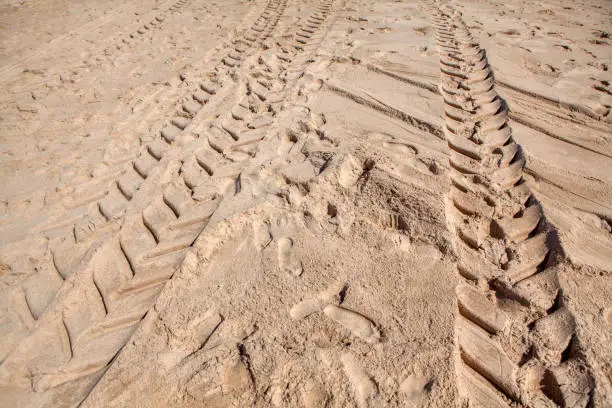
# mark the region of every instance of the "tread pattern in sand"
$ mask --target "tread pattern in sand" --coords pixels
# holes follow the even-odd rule
[[[457,378],[460,397],[471,405],[486,406],[536,405],[587,406],[591,400],[592,386],[588,367],[578,352],[573,317],[564,305],[556,277],[556,268],[562,261],[562,255],[554,243],[554,229],[545,219],[541,205],[534,197],[523,179],[524,157],[522,150],[512,138],[512,131],[508,124],[508,108],[495,89],[495,79],[484,50],[475,42],[456,9],[433,7],[431,12],[440,54],[441,83],[440,88],[444,101],[445,133],[450,151],[450,159],[452,187],[447,214],[456,234],[456,249],[459,259],[457,268],[464,281],[457,287],[458,313],[456,322],[457,350]]]
[[[178,139],[185,134],[197,114],[222,85],[221,81],[214,82],[207,79],[195,85],[196,89],[188,100],[183,102],[174,117],[168,119],[161,131],[136,152],[125,151],[117,153],[113,146],[109,147],[108,159],[103,165],[103,171],[91,173],[88,180],[65,188],[68,192],[60,203],[58,222],[41,226],[41,235],[49,240],[48,248],[35,256],[35,263],[22,266],[18,261],[27,255],[18,256],[13,275],[3,277],[12,301],[2,317],[9,323],[6,328],[7,335],[0,340],[0,358],[4,359],[19,342],[33,327],[32,322],[39,319],[67,280],[90,259],[94,247],[102,240],[101,236],[116,232],[128,208],[142,186],[153,173],[159,174],[168,161],[162,159],[176,148]],[[178,218],[183,215],[180,225],[197,223],[193,216],[186,215],[202,208],[188,208],[187,202],[177,203],[184,196],[175,192],[170,193],[171,187],[167,187],[163,195],[154,205],[168,207],[155,210],[147,207],[143,212],[143,225],[148,227],[154,238],[159,242],[160,234],[157,224],[170,210]],[[266,38],[277,23],[286,3],[281,1],[271,1],[247,33],[260,42]],[[211,159],[211,153],[200,152],[183,167],[185,182],[189,186],[189,177],[199,177],[201,171],[212,176],[212,171],[206,161]],[[256,42],[249,42],[243,53],[255,46]],[[265,27],[266,31],[252,31],[252,27]],[[160,180],[157,176],[149,181],[154,184]],[[234,41],[243,45],[243,38]]]
[[[157,156],[170,147],[182,129],[183,118],[170,121],[177,130],[164,132],[139,156],[148,155],[164,176],[151,177],[132,159],[120,177],[110,180],[110,190],[102,199],[91,201],[99,212],[97,220],[110,225],[109,232],[94,239],[79,236],[75,229],[70,235],[74,238],[67,249],[64,263],[54,253],[51,262],[60,279],[41,306],[39,314],[31,319],[25,314],[22,336],[0,367],[0,388],[7,397],[16,401],[26,398],[35,405],[46,406],[59,395],[67,406],[80,403],[86,397],[129,339],[167,281],[181,265],[186,252],[207,225],[233,214],[226,203],[244,196],[249,191],[254,198],[258,193],[242,170],[257,159],[257,144],[263,141],[266,134],[275,142],[284,142],[273,129],[279,109],[296,80],[301,77],[311,53],[322,39],[319,33],[331,11],[331,2],[323,2],[313,16],[311,41],[304,42],[296,35],[289,43],[250,59],[257,62],[242,72],[239,63],[223,64],[240,76],[245,75],[233,108],[201,130],[198,139],[178,149],[176,158],[162,162]],[[287,3],[274,1],[264,10],[263,30],[251,30],[246,34],[253,40],[269,35]],[[33,310],[24,296],[16,300],[19,312]],[[137,205],[131,203],[141,190],[146,190],[148,199],[140,197]],[[212,85],[203,85],[200,90],[211,94]],[[73,256],[79,247],[85,256]]]
[[[53,69],[60,70],[56,75],[69,71],[73,75],[77,75],[84,69],[89,70],[93,68],[108,69],[118,54],[133,51],[130,47],[141,45],[152,33],[163,29],[166,21],[174,15],[184,12],[192,0],[180,0],[175,2],[169,1],[142,16],[143,23],[136,22],[129,24],[129,28],[120,31],[109,37],[103,37],[103,41],[96,41],[86,40],[89,45],[88,50],[88,56],[83,60],[71,58]],[[0,67],[0,81],[5,82],[14,80],[16,75],[23,71],[28,72],[27,66],[32,63],[43,54],[55,51],[57,47],[81,38],[86,39],[89,33],[95,33],[97,29],[113,22],[119,13],[133,14],[126,10],[133,7],[127,6],[102,17],[56,38],[46,45],[12,63]],[[11,93],[18,93],[29,92],[45,87],[52,75],[46,74],[32,76],[26,79],[20,78],[10,86]],[[69,81],[63,84],[70,84]],[[140,15],[141,11],[135,15]]]

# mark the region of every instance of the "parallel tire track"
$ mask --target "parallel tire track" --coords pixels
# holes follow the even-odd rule
[[[171,175],[169,182],[151,179],[154,198],[142,211],[130,211],[117,233],[86,247],[87,256],[74,263],[68,285],[60,283],[59,293],[39,319],[29,318],[31,330],[0,368],[0,394],[13,401],[33,406],[57,406],[59,400],[66,406],[78,404],[87,396],[133,333],[163,287],[183,262],[186,252],[211,220],[228,216],[223,204],[245,190],[250,181],[242,176],[242,169],[257,158],[257,144],[269,135],[278,136],[278,112],[293,84],[300,78],[308,59],[302,55],[321,39],[319,32],[331,11],[331,2],[323,1],[308,20],[308,36],[295,35],[295,43],[280,44],[276,53],[264,52],[248,70],[244,86],[240,88],[244,95],[232,109],[211,124],[195,142],[183,148],[183,158],[165,164]],[[62,268],[56,260],[58,278],[63,280]],[[278,143],[296,143],[280,136]],[[287,153],[292,150],[280,146],[278,151]],[[28,301],[23,299],[24,307],[30,309]],[[301,26],[295,34],[305,32]],[[308,121],[297,128],[308,127]]]
[[[0,337],[0,364],[10,352],[33,328],[68,279],[91,258],[93,243],[101,241],[93,232],[111,234],[116,231],[127,210],[143,184],[153,173],[158,174],[160,169],[166,162],[163,158],[176,148],[181,137],[186,134],[197,113],[201,110],[223,85],[221,79],[213,81],[208,78],[197,85],[182,103],[180,109],[137,154],[128,151],[106,155],[111,158],[90,175],[89,180],[71,187],[71,192],[61,200],[64,215],[59,222],[42,228],[42,234],[50,239],[49,248],[33,262],[22,262],[19,258],[15,267],[16,274],[2,277],[3,283],[9,288],[4,295],[10,298],[7,310],[3,310],[0,318],[5,322],[3,330],[7,335]],[[270,0],[261,15],[241,38],[234,41],[234,54],[244,55],[259,43],[267,38],[275,26],[286,5],[286,0]],[[21,258],[32,257],[25,254]]]
[[[132,32],[123,32],[113,36],[109,39],[113,46],[97,49],[87,62],[87,65],[93,65],[95,61],[105,55],[107,56],[115,50],[119,50],[135,41],[150,30],[159,29],[167,17],[172,14],[179,13],[183,7],[187,5],[191,0],[179,0],[172,3],[168,2],[164,4],[161,11],[150,13],[149,22],[145,22]],[[0,79],[6,79],[18,73],[20,68],[24,66],[25,61],[30,61],[34,56],[38,56],[41,49],[29,56],[20,58],[18,61],[0,68]],[[78,31],[84,33],[93,31],[97,28],[112,21],[117,16],[114,11],[110,16],[106,16],[98,20],[83,25]],[[30,83],[19,89],[13,88],[13,92],[24,92],[30,90],[34,87],[43,85],[47,80],[43,80],[37,84]],[[70,41],[71,32],[52,40],[47,46],[54,44]]]
[[[158,30],[162,28],[166,19],[170,15],[180,13],[182,8],[188,5],[191,0],[178,0],[169,7],[154,15],[149,22],[145,22],[133,31],[126,33],[124,32],[112,37],[109,42],[111,42],[112,46],[107,46],[100,50],[89,58],[85,63],[90,66],[95,64],[100,58],[107,57],[112,54],[115,50],[119,51],[142,38],[146,33],[152,30]]]
[[[495,90],[495,81],[485,53],[473,39],[457,11],[450,8],[433,8],[431,13],[440,53],[441,84],[440,89],[444,100],[445,132],[449,147],[452,185],[447,214],[456,234],[456,249],[458,256],[458,272],[463,281],[457,288],[458,314],[456,324],[456,340],[458,348],[457,379],[460,397],[468,406],[504,407],[522,404],[529,406],[586,406],[591,402],[593,385],[589,369],[581,357],[572,314],[565,305],[556,274],[563,256],[554,241],[555,231],[545,218],[541,205],[534,197],[523,179],[524,157],[520,147],[514,142],[508,122],[508,108]]]

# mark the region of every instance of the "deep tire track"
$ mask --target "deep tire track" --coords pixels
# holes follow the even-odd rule
[[[309,50],[321,40],[319,34],[331,10],[331,2],[323,2],[313,14],[317,19],[307,40],[296,40],[294,44],[281,45],[276,60],[260,56],[254,66],[249,66],[247,78],[240,92],[246,93],[227,115],[223,115],[204,131],[196,142],[183,148],[181,158],[165,163],[167,178],[155,176],[146,182],[148,191],[154,191],[152,202],[141,211],[137,208],[129,211],[118,232],[84,246],[88,255],[74,264],[68,285],[61,285],[58,295],[34,325],[33,330],[0,367],[0,388],[7,399],[25,402],[33,406],[45,406],[59,398],[67,405],[77,404],[86,397],[126,343],[167,281],[181,265],[188,249],[209,223],[229,216],[223,206],[245,190],[242,169],[257,156],[257,143],[270,133],[281,105],[308,62]],[[308,127],[309,119],[306,113],[306,123],[300,127]],[[270,34],[268,29],[257,32]],[[287,4],[278,2],[281,9]]]
[[[447,213],[451,228],[455,231],[458,273],[463,281],[457,288],[458,310],[456,325],[457,359],[457,382],[461,399],[467,404],[491,407],[506,407],[518,403],[528,406],[537,405],[586,406],[591,402],[593,385],[589,369],[581,355],[571,312],[565,305],[556,274],[563,261],[563,254],[556,240],[556,232],[544,216],[542,207],[526,185],[523,175],[525,162],[521,148],[514,142],[508,122],[508,109],[495,90],[495,81],[485,53],[473,39],[457,11],[450,8],[434,8],[431,12],[440,53],[441,81],[440,89],[445,103],[445,132],[449,146],[452,186]]]
[[[600,151],[557,134],[533,123],[528,119],[519,114],[513,112],[510,106],[508,116],[512,120],[545,135],[580,148],[605,157],[612,158],[610,154]],[[439,88],[429,83],[418,81],[414,79],[404,77],[388,71],[368,63],[367,69],[371,71],[384,75],[396,80],[428,91],[435,94],[440,94]],[[567,105],[575,108],[566,108],[567,112],[559,112],[559,119],[569,121],[581,126],[590,127],[587,123],[581,122],[568,115],[578,112],[582,112],[574,105]],[[539,102],[544,101],[558,110],[562,110],[565,105],[559,104],[555,104],[549,100],[545,99],[539,95],[525,92],[523,94],[530,97]],[[512,90],[520,89],[506,84],[504,86]],[[533,109],[538,109],[535,105]]]
[[[129,151],[124,152],[124,158],[114,154],[112,163],[104,164],[100,171],[91,174],[90,180],[71,187],[72,193],[61,201],[63,208],[59,223],[41,227],[42,233],[49,240],[48,249],[33,262],[26,263],[25,270],[21,258],[33,258],[24,254],[18,258],[15,270],[16,276],[2,277],[7,289],[4,294],[11,297],[11,307],[2,316],[7,322],[9,335],[0,340],[1,357],[2,361],[34,326],[35,322],[43,315],[67,280],[93,256],[93,249],[102,240],[93,233],[111,236],[118,230],[126,211],[142,186],[152,174],[158,174],[167,161],[162,159],[177,148],[177,141],[190,130],[189,125],[200,111],[223,85],[222,81],[207,80],[196,83],[188,98],[181,103],[179,111],[165,125],[137,154]],[[247,52],[269,36],[287,2],[274,0],[269,2],[262,14],[245,34],[252,36],[254,40],[241,53]],[[238,38],[235,43],[243,42],[244,38]]]

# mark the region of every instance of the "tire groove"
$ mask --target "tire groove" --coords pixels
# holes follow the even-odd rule
[[[125,210],[136,194],[130,194],[119,181],[125,172],[126,167],[120,174],[105,181],[109,187],[101,191],[98,189],[91,198],[83,200],[78,192],[75,195],[76,199],[70,208],[74,209],[96,203],[97,212],[103,216],[104,226],[94,222],[89,223],[97,229],[113,228],[113,224],[123,217]],[[163,151],[159,150],[154,154],[154,142],[146,145],[138,156],[128,160],[127,171],[131,168],[144,180],[159,166],[162,158],[173,146],[169,144],[169,148]],[[213,96],[219,89],[212,84],[202,82],[195,86]],[[276,13],[282,12],[284,8],[283,2],[278,0],[271,0],[267,3],[274,5],[272,7],[268,6],[268,10],[272,10]],[[76,243],[80,242],[79,236],[76,232],[77,224],[73,222],[69,239]],[[273,17],[265,19],[266,27],[275,25]],[[155,163],[149,162],[145,169],[138,164],[147,163],[145,157],[151,157]],[[99,183],[94,176],[87,183]],[[45,235],[52,233],[52,227],[45,230]],[[92,216],[86,215],[85,220],[81,219],[78,223],[87,222],[86,219]],[[192,119],[186,119],[185,128]],[[165,144],[162,134],[157,141],[161,140]],[[265,39],[265,32],[261,40]],[[135,189],[138,190],[140,182]],[[89,231],[88,236],[94,231]]]
[[[214,190],[202,190],[203,183],[208,183],[211,177],[203,166],[195,160],[202,173],[201,179],[194,179],[194,184],[190,187],[186,178],[186,167],[193,157],[198,158],[199,151],[189,146],[184,148],[184,159],[180,161],[180,169],[175,169],[170,161],[166,166],[173,171],[173,181],[178,187],[188,189],[189,193],[185,194],[186,203],[177,205],[171,203],[163,185],[162,191],[142,211],[138,210],[124,219],[118,233],[104,239],[90,261],[80,267],[73,280],[74,288],[54,301],[53,309],[47,312],[41,322],[23,345],[18,348],[0,368],[0,378],[13,377],[17,378],[26,371],[42,385],[34,390],[33,397],[42,398],[42,405],[52,397],[69,390],[70,396],[60,400],[67,405],[78,405],[87,397],[101,376],[115,359],[165,284],[182,264],[186,249],[192,245],[207,225],[223,201],[232,197],[214,197],[205,202],[194,194],[211,194]],[[49,350],[41,350],[35,346],[59,317],[69,331],[75,323],[81,335],[71,349],[97,351],[93,353],[81,352],[61,363],[48,361]],[[110,274],[103,280],[113,287],[119,285],[108,299],[109,303],[102,305],[108,313],[103,317],[95,317],[93,304],[79,303],[78,299],[82,296],[79,291],[94,285],[104,302],[105,287],[102,280],[91,278],[98,270]],[[150,210],[153,215],[161,206],[172,213],[174,219],[164,221],[159,230],[152,224],[148,227],[144,213]],[[69,310],[75,318],[82,314],[91,318],[90,329],[80,328],[85,322],[80,319],[64,322],[62,310]],[[93,329],[121,320],[126,312],[138,318],[118,325],[111,332],[103,328],[97,331]],[[217,157],[220,165],[243,166],[239,161],[224,159],[235,152],[225,152]],[[120,279],[113,276],[122,268],[129,271],[130,279]],[[281,103],[290,87],[278,82],[278,86],[283,85],[282,96],[276,104]],[[156,177],[146,180],[149,187],[161,182]],[[207,160],[206,165],[212,169],[216,167],[214,163],[209,161],[211,156]],[[241,181],[241,190],[247,188],[247,179]],[[197,143],[206,144],[209,138],[203,137]],[[274,109],[268,109],[266,115],[275,116]],[[267,125],[282,126],[274,119]],[[14,389],[10,392],[20,393],[28,390]],[[218,119],[215,126],[220,126],[224,119]],[[224,181],[220,175],[214,182]],[[286,2],[279,2],[283,9]],[[292,78],[287,84],[296,83]],[[251,131],[244,128],[250,137]],[[105,344],[114,344],[112,349]]]
[[[548,401],[555,404],[585,406],[591,402],[592,378],[589,369],[579,352],[566,353],[575,337],[573,318],[564,303],[556,279],[556,266],[564,262],[562,251],[551,242],[555,231],[545,218],[541,207],[526,186],[523,177],[525,161],[522,151],[512,138],[504,101],[495,93],[493,73],[487,62],[486,54],[472,38],[459,13],[450,7],[439,8],[431,4],[431,14],[440,51],[441,90],[448,120],[447,104],[456,118],[446,121],[445,130],[449,144],[452,188],[447,214],[455,234],[455,247],[458,257],[457,273],[465,280],[457,287],[458,313],[456,327],[458,361],[456,366],[459,394],[464,404],[490,406],[510,406],[517,403],[531,406],[537,401]],[[502,128],[507,129],[508,137],[501,146],[478,136],[487,132],[497,132]],[[480,160],[474,160],[471,148],[456,148],[461,142],[467,146],[472,142],[481,154]],[[486,197],[486,203],[475,207],[472,195]],[[461,62],[452,70],[446,69],[449,58]],[[552,335],[541,332],[540,327],[552,326]],[[563,331],[561,327],[571,327],[571,335]],[[541,287],[541,282],[546,282],[550,286]]]

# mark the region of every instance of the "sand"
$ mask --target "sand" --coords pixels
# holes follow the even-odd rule
[[[611,4],[597,1],[387,1],[200,1],[24,1],[0,3],[0,366],[0,405],[8,407],[604,407],[612,406],[612,96]]]

